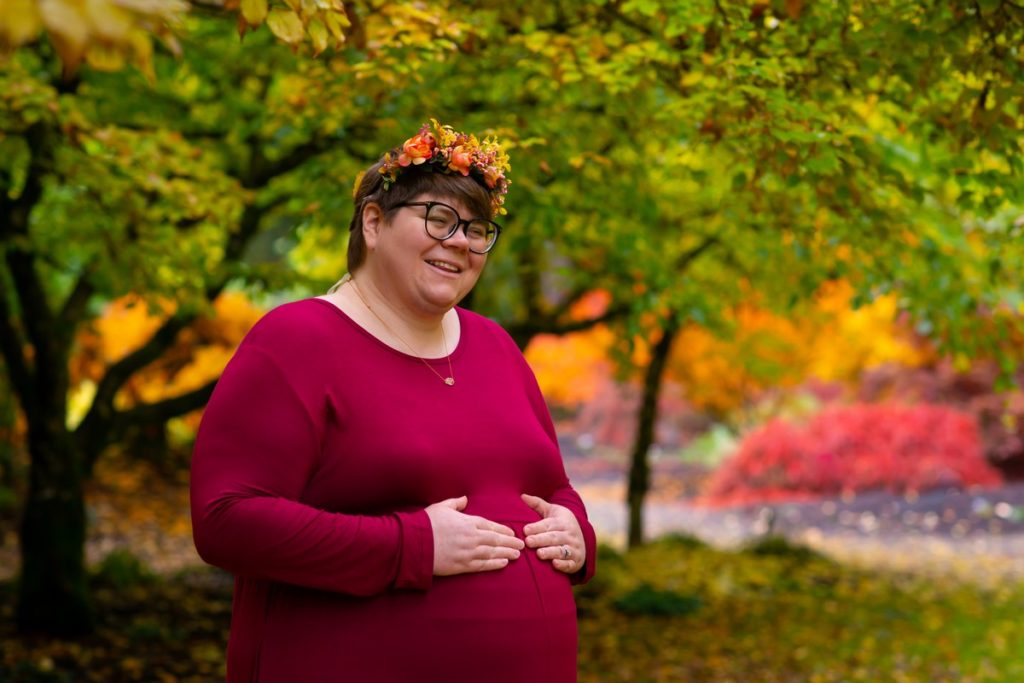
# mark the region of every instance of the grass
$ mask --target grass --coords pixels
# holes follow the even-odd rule
[[[580,621],[581,681],[809,681],[1008,682],[1024,680],[1024,624],[1016,617],[1024,608],[1024,585],[1014,584],[990,590],[964,583],[850,569],[799,548],[786,548],[778,541],[740,554],[667,540],[633,551],[602,568],[599,583],[577,596],[586,617]],[[658,610],[625,618],[618,602],[640,588],[698,598],[700,608],[679,616],[658,616]]]
[[[883,681],[980,683],[1024,680],[1024,620],[1024,584],[1005,584],[992,591],[966,583],[850,569],[820,556],[776,542],[743,552],[721,552],[686,537],[668,538],[625,554],[603,547],[596,581],[577,590],[580,613],[580,682],[619,681],[798,682]],[[165,683],[221,680],[230,606],[230,583],[217,571],[199,568],[163,578],[155,577],[130,557],[123,554],[101,565],[93,578],[101,625],[95,636],[72,642],[17,637],[12,630],[13,584],[0,584],[0,680],[21,683],[76,681],[159,681]]]

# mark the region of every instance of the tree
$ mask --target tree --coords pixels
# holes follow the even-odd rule
[[[401,53],[385,41],[374,45],[376,63],[358,51],[344,60],[314,65],[321,75],[333,70],[316,97],[299,90],[310,76],[304,59],[275,43],[266,32],[249,35],[241,45],[221,18],[192,17],[179,37],[185,57],[179,62],[159,54],[154,63],[155,82],[148,86],[137,72],[85,70],[70,78],[58,75],[55,54],[45,42],[23,48],[6,59],[0,72],[0,143],[5,151],[0,162],[0,241],[5,256],[0,274],[0,344],[8,376],[26,420],[31,467],[20,535],[22,556],[18,617],[21,628],[65,635],[89,630],[92,623],[83,562],[85,520],[81,485],[106,447],[133,431],[202,406],[212,390],[213,382],[172,397],[122,408],[117,400],[131,378],[158,359],[231,283],[280,287],[290,271],[281,264],[253,261],[254,243],[261,233],[292,234],[314,203],[321,202],[327,215],[345,204],[346,192],[338,193],[336,159],[345,153],[362,164],[368,160],[359,150],[345,149],[368,131],[373,109],[340,102],[338,93],[365,77],[364,105],[386,92],[387,79],[372,79],[376,66],[391,72]],[[88,410],[74,429],[68,426],[69,359],[78,330],[97,314],[99,304],[128,292],[175,300],[176,308],[146,342],[105,369]],[[384,39],[401,30],[417,31],[409,51],[428,41],[422,60],[445,48],[433,44],[458,26],[439,26],[411,13],[384,11],[362,23],[368,46],[375,40],[374,25],[385,26]]]
[[[519,71],[499,71],[488,89],[466,73],[446,69],[444,78],[477,93],[481,111],[496,108],[538,141],[517,156],[533,183],[520,218],[529,223],[515,238],[516,261],[495,272],[519,275],[520,291],[478,295],[475,302],[526,320],[559,320],[579,294],[597,286],[611,292],[623,339],[660,337],[670,347],[674,329],[689,320],[723,327],[720,316],[755,290],[767,307],[784,308],[814,292],[826,278],[849,277],[865,300],[895,291],[922,333],[935,337],[946,349],[970,355],[998,349],[998,338],[1022,323],[1019,316],[997,316],[1001,330],[990,338],[971,333],[979,316],[1002,310],[1019,311],[1020,279],[1004,265],[1020,262],[1020,148],[1022,55],[1011,48],[1024,36],[1024,10],[1014,3],[889,3],[717,2],[700,4],[638,1],[572,5],[557,2],[540,11],[527,11],[523,2],[496,9],[479,53],[496,64],[519,64]],[[646,438],[654,411],[642,411],[633,457],[632,508],[646,493]],[[645,386],[656,394],[661,357],[652,353]],[[641,405],[657,405],[656,396],[647,395]]]

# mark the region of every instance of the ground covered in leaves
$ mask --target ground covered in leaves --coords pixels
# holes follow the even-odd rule
[[[994,590],[961,583],[850,569],[785,542],[766,542],[742,552],[721,552],[685,538],[668,538],[624,555],[603,547],[597,580],[579,589],[580,629],[580,678],[583,683],[603,681],[813,681],[1004,682],[1024,680],[1024,624],[1018,617],[1024,609],[1024,584],[1008,584]],[[201,682],[221,679],[230,605],[230,578],[215,570],[196,567],[160,579],[128,553],[116,552],[97,568],[94,583],[100,622],[96,636],[72,642],[17,638],[12,629],[13,584],[0,583],[0,680],[16,683],[91,681]]]
[[[1024,680],[1024,625],[1018,617],[1024,607],[1024,584],[1010,583],[988,590],[969,583],[851,569],[783,541],[767,540],[740,553],[713,550],[686,538],[669,538],[624,555],[604,551],[597,581],[580,589],[581,681],[809,681],[1006,682]]]

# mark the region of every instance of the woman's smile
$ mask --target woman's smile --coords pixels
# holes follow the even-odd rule
[[[458,275],[463,271],[462,267],[448,260],[432,259],[427,259],[426,263],[435,269],[440,271],[446,275]]]

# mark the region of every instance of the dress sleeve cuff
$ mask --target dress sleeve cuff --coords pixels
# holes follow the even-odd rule
[[[425,509],[414,512],[406,513],[396,513],[400,530],[400,550],[398,568],[394,584],[395,589],[427,590],[432,586],[434,556],[433,529]]]
[[[594,576],[596,569],[597,550],[596,535],[594,528],[588,520],[577,515],[578,520],[583,534],[586,551],[586,559],[583,567],[575,573],[569,576],[571,584],[576,585],[582,584],[588,581]]]

